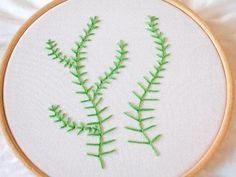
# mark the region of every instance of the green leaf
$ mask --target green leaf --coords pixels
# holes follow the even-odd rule
[[[149,144],[149,142],[141,141],[132,140],[128,140],[129,143],[142,144]]]
[[[156,142],[157,141],[161,138],[162,135],[160,134],[156,136],[152,139],[152,143]]]
[[[145,85],[144,87],[142,83],[138,82],[138,84],[142,89],[142,90],[146,92],[146,88]]]
[[[85,130],[81,129],[78,129],[78,131],[77,135],[79,135]]]
[[[159,101],[159,99],[153,98],[146,98],[142,100],[146,101]]]
[[[107,121],[113,117],[113,115],[109,115],[109,116],[102,120],[101,122],[103,123]]]
[[[134,91],[131,92],[140,100],[142,99],[141,95],[140,95]]]
[[[79,74],[71,71],[70,72],[74,77],[79,78],[81,77],[78,75]]]
[[[117,150],[113,149],[109,151],[102,152],[101,155],[105,155],[110,154],[116,151]]]
[[[141,112],[145,112],[154,111],[156,109],[152,108],[142,108],[138,110]]]
[[[101,123],[99,122],[89,122],[91,123],[87,123],[87,125],[99,125]]]
[[[86,107],[84,108],[86,109],[94,109],[94,106],[88,106]]]
[[[157,90],[148,90],[148,92],[153,93],[159,93],[161,91]]]
[[[105,145],[112,143],[116,141],[117,140],[113,139],[111,140],[105,141],[100,144]]]
[[[97,157],[99,157],[99,155],[92,153],[87,153],[88,156]]]
[[[83,91],[78,91],[75,93],[80,94],[87,94],[87,92]]]
[[[88,99],[84,100],[82,100],[81,103],[86,103],[91,101]]]
[[[105,135],[117,129],[115,128],[117,127],[112,127],[114,128],[111,128],[103,133],[103,135]]]
[[[100,146],[100,144],[98,143],[86,143],[86,145],[91,146]]]
[[[98,98],[100,99],[96,102],[95,106],[97,106],[101,103],[102,99],[103,98]]]
[[[89,114],[86,116],[91,117],[96,117],[97,116],[96,112],[95,114]]]
[[[149,84],[151,84],[151,82],[148,78],[144,76],[145,77],[143,77],[145,81]]]
[[[150,75],[155,78],[156,76],[153,72],[149,71]]]
[[[156,118],[151,116],[150,117],[142,118],[141,121],[142,122]]]
[[[95,136],[100,137],[102,135],[99,133],[89,133],[88,136]]]
[[[124,112],[124,114],[130,118],[135,120],[138,121],[140,120],[135,116],[128,112]]]
[[[144,131],[150,130],[151,129],[155,127],[156,127],[156,125],[152,125],[146,128],[144,128]]]
[[[109,107],[105,107],[99,111],[98,114],[100,114],[107,110],[108,108]]]
[[[130,107],[137,111],[139,111],[139,107],[138,106],[131,102],[129,102]]]
[[[132,131],[138,132],[142,132],[142,130],[140,129],[135,128],[126,126],[125,128]]]

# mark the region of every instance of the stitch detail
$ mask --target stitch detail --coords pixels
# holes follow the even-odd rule
[[[115,79],[115,75],[119,74],[120,70],[125,67],[123,63],[126,59],[127,61],[126,55],[128,52],[126,49],[127,45],[128,44],[121,40],[118,44],[118,48],[116,58],[115,56],[114,66],[110,67],[109,71],[104,73],[94,85],[88,86],[88,79],[85,77],[87,73],[84,69],[86,67],[81,62],[86,59],[86,54],[85,50],[87,47],[87,43],[91,41],[91,37],[95,34],[94,30],[98,28],[98,23],[101,21],[96,17],[91,17],[89,23],[88,21],[87,26],[83,31],[83,35],[80,36],[80,40],[75,43],[75,47],[71,49],[74,55],[73,57],[68,57],[64,55],[57,46],[56,42],[52,40],[48,40],[47,45],[48,55],[52,57],[53,60],[56,60],[60,63],[64,65],[64,67],[68,68],[74,79],[73,83],[77,85],[79,89],[76,93],[85,96],[81,101],[82,104],[84,104],[84,108],[90,112],[87,116],[94,120],[87,123],[82,123],[78,124],[68,118],[65,113],[63,113],[59,106],[52,105],[48,110],[52,113],[50,117],[51,117],[57,122],[62,124],[61,128],[66,128],[68,131],[77,130],[79,134],[86,131],[88,136],[93,136],[99,139],[95,142],[89,142],[85,144],[88,146],[94,146],[98,148],[96,153],[91,152],[86,155],[98,158],[101,168],[105,167],[103,156],[110,154],[116,151],[115,149],[105,151],[102,147],[113,143],[116,139],[104,140],[104,136],[110,133],[116,129],[116,127],[109,128],[108,130],[104,130],[103,123],[104,123],[112,118],[112,115],[104,116],[104,113],[107,111],[108,107],[101,106],[103,98],[102,96],[102,92],[110,82],[110,81]]]
[[[138,102],[134,103],[129,102],[129,105],[132,110],[132,113],[128,112],[123,113],[129,118],[135,120],[138,124],[138,128],[127,126],[124,128],[131,131],[142,134],[144,138],[144,141],[134,140],[128,140],[129,143],[140,144],[144,144],[149,145],[154,152],[158,157],[159,153],[157,149],[153,144],[161,138],[161,133],[152,138],[146,133],[157,126],[153,124],[148,126],[144,124],[150,120],[156,118],[152,116],[144,117],[144,114],[156,110],[153,108],[144,106],[144,103],[148,102],[159,101],[156,97],[149,96],[160,92],[158,90],[152,87],[157,86],[161,83],[157,80],[164,78],[160,74],[165,70],[164,66],[168,63],[167,59],[170,54],[166,52],[170,44],[167,44],[167,39],[165,38],[163,33],[159,30],[157,22],[158,18],[154,16],[149,16],[147,24],[147,31],[149,31],[153,40],[156,45],[157,55],[156,53],[157,59],[156,63],[151,71],[149,71],[149,76],[144,76],[144,83],[138,81],[138,85],[142,91],[141,94],[135,91],[132,92],[135,97],[137,98]]]

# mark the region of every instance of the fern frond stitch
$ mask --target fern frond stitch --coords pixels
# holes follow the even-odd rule
[[[100,108],[101,100],[102,102],[102,97],[99,98],[101,99],[96,100],[96,99],[99,94],[99,92],[92,92],[93,86],[87,87],[86,84],[88,80],[82,78],[87,73],[80,70],[84,67],[80,67],[83,66],[78,62],[77,61],[78,66],[73,69],[75,70],[71,72],[75,79],[76,79],[74,83],[75,83],[81,87],[81,91],[76,92],[79,94],[84,95],[85,99],[81,101],[82,103],[86,104],[85,109],[89,109],[91,113],[86,116],[93,118],[95,117],[98,120],[95,122],[90,122],[90,124],[94,124],[98,126],[100,133],[91,134],[91,136],[95,136],[99,138],[97,143],[87,143],[88,146],[97,146],[98,148],[98,152],[96,153],[87,153],[87,155],[98,158],[100,162],[102,168],[104,168],[104,163],[103,156],[111,153],[115,151],[115,149],[114,149],[107,151],[103,151],[103,146],[107,145],[114,142],[116,140],[114,139],[104,141],[104,137],[106,134],[111,132],[115,130],[116,128],[114,127],[107,130],[104,130],[102,124],[112,118],[112,115],[106,116],[108,117],[103,117],[103,113],[108,109],[108,107],[104,107]],[[120,43],[118,43],[118,46],[120,46]]]
[[[115,76],[119,74],[120,70],[123,68],[125,68],[124,61],[128,60],[128,58],[126,58],[126,54],[129,52],[126,49],[126,48],[128,44],[121,40],[118,44],[119,49],[117,50],[117,54],[115,57],[115,61],[113,62],[113,66],[108,69],[110,70],[106,72],[105,71],[103,75],[99,77],[99,81],[98,81],[95,83],[96,87],[93,91],[93,96],[95,100],[96,97],[94,96],[98,95],[102,95],[102,92],[100,92],[104,89],[108,89],[107,88],[106,86],[112,81],[110,80],[115,80],[116,78]]]
[[[142,91],[141,93],[134,91],[131,93],[137,98],[138,102],[134,103],[129,102],[129,105],[132,111],[123,113],[129,118],[137,122],[138,125],[137,128],[135,127],[126,126],[125,128],[133,132],[140,133],[144,137],[144,141],[134,140],[128,140],[129,143],[142,144],[149,145],[156,155],[160,155],[157,149],[153,144],[161,138],[161,133],[151,138],[147,132],[156,127],[156,125],[152,124],[147,126],[146,123],[150,120],[156,118],[153,116],[149,116],[145,117],[143,115],[151,112],[155,110],[155,108],[149,107],[145,107],[144,104],[150,102],[156,101],[160,100],[152,95],[160,92],[154,87],[160,85],[159,80],[164,77],[160,74],[165,70],[164,66],[168,63],[167,59],[169,55],[167,51],[169,44],[167,44],[167,39],[165,38],[163,33],[159,31],[157,20],[158,22],[158,18],[154,16],[149,16],[147,24],[147,31],[149,31],[153,40],[156,45],[157,55],[156,53],[157,58],[156,63],[153,68],[153,69],[149,71],[149,76],[144,76],[144,82],[138,82],[138,85]]]
[[[78,134],[86,131],[88,136],[92,136],[98,139],[96,142],[89,142],[85,144],[88,146],[93,146],[97,147],[97,152],[90,152],[86,155],[98,158],[100,164],[103,169],[105,165],[103,157],[116,151],[115,149],[107,150],[105,151],[103,147],[113,143],[116,139],[104,140],[104,136],[110,133],[116,129],[116,127],[113,127],[106,130],[103,127],[103,123],[104,123],[112,118],[112,115],[104,116],[105,112],[107,111],[108,107],[101,105],[103,98],[101,92],[102,89],[105,89],[105,85],[109,85],[109,80],[114,79],[114,75],[118,74],[120,69],[124,68],[123,62],[127,60],[126,55],[128,53],[126,49],[127,45],[123,40],[118,43],[118,54],[114,63],[114,67],[111,67],[109,74],[105,73],[105,77],[102,76],[96,84],[89,85],[88,80],[86,77],[87,72],[84,70],[86,66],[82,63],[86,58],[86,52],[85,50],[89,41],[91,41],[91,37],[96,34],[94,32],[98,27],[100,20],[96,17],[91,17],[79,40],[75,44],[74,48],[72,48],[73,56],[69,58],[62,54],[62,53],[57,47],[57,43],[51,39],[47,43],[47,48],[49,52],[49,56],[51,56],[53,60],[57,60],[66,67],[70,70],[70,72],[74,79],[73,83],[78,86],[78,90],[76,93],[84,96],[80,103],[84,104],[84,109],[89,110],[87,116],[93,120],[87,123],[82,123],[78,124],[68,118],[65,113],[63,113],[59,106],[51,106],[48,110],[52,113],[50,117],[61,124],[61,128],[65,128],[69,131],[76,130]]]
[[[59,105],[52,105],[49,109],[49,110],[51,113],[50,118],[51,118],[56,122],[60,123],[60,128],[65,129],[69,132],[74,131],[76,131],[78,135],[84,132],[87,132],[89,134],[95,133],[99,133],[99,130],[97,126],[96,125],[92,125],[81,122],[79,124],[74,121],[73,121],[68,117],[66,113],[62,113],[64,112],[61,110]]]
[[[57,60],[60,63],[64,65],[64,67],[66,67],[70,68],[76,64],[73,60],[69,59],[66,55],[63,55],[63,54],[57,46],[59,45],[54,41],[50,39],[49,39],[47,43],[46,42],[47,46],[46,49],[49,51],[48,56],[51,56],[53,60]]]

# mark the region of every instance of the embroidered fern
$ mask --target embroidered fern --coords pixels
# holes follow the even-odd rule
[[[52,105],[49,109],[49,110],[51,113],[50,117],[56,122],[59,122],[61,126],[60,127],[60,128],[65,129],[69,132],[74,131],[76,131],[78,135],[79,135],[84,132],[87,132],[88,134],[88,135],[96,133],[99,133],[99,130],[97,126],[96,125],[92,125],[84,123],[83,122],[79,123],[79,124],[73,121],[68,117],[66,113],[62,113],[64,112],[61,110],[59,105]]]
[[[125,112],[126,116],[134,120],[138,123],[138,128],[134,127],[126,126],[125,128],[131,131],[142,134],[144,138],[144,141],[134,140],[128,140],[129,143],[141,144],[145,144],[150,146],[156,155],[160,155],[157,149],[153,144],[161,138],[161,133],[151,138],[147,132],[156,127],[157,126],[153,124],[147,126],[145,123],[149,120],[154,119],[154,116],[150,116],[144,117],[144,114],[151,113],[149,112],[156,110],[151,107],[145,107],[144,104],[150,102],[157,101],[160,100],[151,95],[155,94],[160,92],[154,87],[159,85],[161,83],[157,80],[164,78],[161,74],[165,69],[164,66],[168,63],[167,60],[169,53],[167,53],[167,49],[169,46],[165,37],[163,33],[159,31],[157,20],[158,22],[158,18],[154,16],[149,16],[147,24],[148,26],[146,30],[150,32],[156,46],[157,52],[157,59],[156,63],[151,71],[149,71],[149,76],[144,76],[144,83],[138,82],[138,85],[142,91],[142,93],[139,93],[133,90],[133,95],[137,98],[138,102],[136,103],[129,103],[130,108],[132,109],[133,113]]]
[[[121,41],[118,43],[119,49],[117,52],[117,55],[115,56],[115,60],[112,67],[110,67],[109,71],[103,73],[105,74],[99,77],[99,81],[95,83],[96,87],[97,88],[93,90],[93,94],[94,100],[96,97],[94,96],[98,95],[102,95],[101,90],[103,89],[107,89],[106,85],[108,85],[111,81],[112,80],[116,80],[115,75],[119,74],[120,70],[120,69],[125,68],[124,61],[127,60],[126,55],[129,52],[126,49],[127,45],[128,44],[123,41]]]
[[[49,51],[48,55],[51,56],[53,60],[59,60],[57,61],[65,66],[63,67],[67,67],[72,68],[70,67],[75,66],[75,62],[67,57],[65,54],[64,56],[58,47],[57,49],[58,44],[54,41],[50,39],[49,39],[47,43],[47,47],[45,48]]]
[[[63,128],[67,128],[68,131],[77,130],[79,134],[84,131],[88,131],[88,136],[92,136],[98,139],[96,142],[89,142],[85,145],[97,147],[97,152],[91,152],[87,153],[87,155],[98,158],[100,164],[103,169],[104,167],[104,156],[115,152],[115,149],[105,151],[103,147],[113,143],[116,139],[104,140],[104,136],[116,129],[116,127],[109,128],[108,130],[104,130],[103,123],[104,123],[112,118],[112,115],[104,116],[104,113],[107,111],[108,107],[101,105],[103,99],[101,90],[106,89],[105,85],[108,85],[111,80],[116,78],[114,76],[118,74],[120,70],[125,67],[123,63],[126,59],[127,61],[126,54],[128,53],[126,49],[127,45],[124,41],[120,41],[118,44],[117,56],[114,62],[114,66],[110,68],[109,72],[105,72],[104,76],[99,77],[99,81],[89,87],[88,80],[86,77],[87,72],[83,70],[86,66],[81,63],[86,59],[86,52],[85,50],[89,41],[91,41],[91,37],[95,34],[94,30],[98,28],[98,23],[101,21],[96,17],[91,17],[89,22],[84,30],[84,34],[80,36],[80,40],[75,43],[75,46],[72,50],[74,56],[69,58],[62,54],[62,53],[57,47],[57,43],[51,39],[47,43],[47,48],[52,59],[58,61],[66,67],[70,69],[70,72],[74,78],[73,83],[78,86],[78,91],[75,93],[82,95],[84,97],[81,101],[85,108],[90,113],[86,116],[94,119],[87,123],[83,123],[77,124],[69,119],[67,117],[58,106],[52,106],[48,109],[53,113],[51,116],[55,121],[61,123]]]
[[[91,134],[91,136],[95,136],[98,137],[98,143],[87,143],[88,146],[97,146],[98,148],[98,152],[96,153],[87,153],[87,155],[98,158],[100,162],[102,168],[104,168],[104,163],[103,156],[114,152],[116,150],[114,149],[107,151],[103,151],[103,146],[107,145],[114,142],[116,140],[114,139],[104,141],[104,136],[109,133],[115,130],[116,128],[114,127],[107,130],[104,130],[102,124],[112,118],[112,115],[106,116],[108,117],[103,117],[103,113],[107,110],[108,107],[101,107],[100,109],[100,104],[103,98],[101,96],[97,101],[96,99],[99,94],[99,92],[94,92],[94,90],[92,95],[91,93],[93,89],[93,86],[87,87],[86,84],[88,80],[82,78],[87,73],[80,70],[84,68],[79,62],[77,62],[78,66],[73,69],[75,70],[71,72],[73,76],[74,76],[76,80],[77,81],[73,82],[81,87],[81,91],[79,91],[76,93],[84,95],[85,99],[81,101],[82,103],[86,104],[85,110],[86,109],[90,110],[91,113],[86,116],[90,117],[94,117],[98,120],[90,123],[91,124],[97,125],[99,127],[100,133]],[[126,49],[120,47],[123,42],[123,41],[118,43],[119,48],[118,51],[121,51]],[[81,56],[80,54],[77,56]]]

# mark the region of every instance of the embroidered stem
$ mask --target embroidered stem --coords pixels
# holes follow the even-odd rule
[[[101,115],[101,110],[99,110],[92,97],[89,93],[92,88],[93,87],[88,88],[85,86],[85,82],[84,81],[81,77],[81,74],[78,68],[76,71],[77,73],[75,74],[74,72],[73,74],[78,80],[78,81],[82,88],[82,92],[77,92],[80,94],[84,94],[86,96],[87,102],[91,104],[91,106],[85,108],[89,109],[93,109],[94,113],[92,114],[86,115],[89,117],[96,117],[98,122],[97,122],[99,130],[100,133],[96,134],[99,136],[99,143],[97,144],[98,148],[98,154],[86,153],[89,155],[93,156],[98,157],[102,168],[104,168],[104,162],[102,158],[102,152],[103,154],[102,148],[103,138],[103,134],[102,119],[100,113]],[[91,143],[87,143],[87,145],[92,145]]]
[[[63,113],[59,105],[52,105],[49,109],[49,110],[52,114],[50,116],[54,121],[60,123],[62,129],[66,129],[68,132],[75,131],[77,132],[77,135],[79,135],[84,132],[86,131],[88,134],[95,133],[99,132],[99,130],[97,126],[96,125],[92,125],[84,123],[83,122],[79,123],[79,124],[71,120],[66,114],[67,113]]]
[[[99,81],[95,83],[96,87],[97,88],[93,90],[93,99],[96,99],[97,94],[98,95],[102,95],[101,90],[103,89],[107,89],[106,85],[108,85],[111,81],[112,80],[116,80],[115,75],[119,74],[119,73],[122,68],[125,68],[124,61],[128,60],[128,58],[126,58],[126,56],[128,52],[126,49],[126,48],[128,44],[121,40],[118,44],[119,49],[117,51],[118,54],[115,56],[115,60],[112,67],[110,67],[109,71],[103,73],[105,74],[99,77]]]
[[[149,71],[150,76],[148,77],[144,77],[145,83],[146,84],[144,84],[140,82],[138,84],[140,88],[141,88],[143,92],[142,94],[138,94],[137,92],[133,91],[134,96],[138,99],[138,103],[136,104],[130,102],[129,105],[133,110],[135,113],[135,115],[131,114],[133,113],[125,112],[126,116],[138,122],[138,128],[135,128],[127,126],[125,128],[131,131],[137,132],[142,134],[145,140],[144,141],[130,140],[128,142],[132,143],[149,145],[156,155],[160,155],[158,151],[154,145],[154,143],[160,139],[161,135],[161,134],[156,135],[154,138],[150,138],[147,132],[157,126],[155,124],[146,127],[143,123],[147,121],[156,118],[152,116],[148,117],[144,117],[143,114],[146,113],[156,110],[153,108],[144,107],[144,103],[154,101],[158,101],[159,99],[151,97],[149,97],[149,95],[160,92],[158,91],[160,90],[153,89],[153,87],[160,84],[161,83],[156,81],[164,77],[160,75],[165,69],[164,66],[168,63],[166,60],[169,55],[167,52],[168,45],[166,39],[163,34],[164,33],[161,33],[157,27],[157,22],[158,18],[154,16],[149,16],[149,20],[147,23],[148,27],[147,29],[151,34],[153,38],[156,45],[157,53],[157,64],[154,65],[154,71]]]
[[[84,108],[88,109],[92,109],[94,113],[86,115],[89,117],[95,117],[97,118],[97,122],[90,123],[90,124],[94,124],[98,126],[99,132],[100,133],[93,133],[89,135],[94,136],[98,136],[99,138],[98,143],[87,143],[88,146],[98,146],[98,150],[97,154],[92,153],[88,153],[86,154],[90,156],[97,157],[98,158],[102,168],[104,168],[104,164],[103,155],[105,155],[105,153],[103,150],[102,146],[108,144],[109,144],[115,141],[115,139],[109,140],[109,143],[108,141],[104,141],[103,136],[107,133],[105,132],[104,132],[102,124],[104,122],[109,119],[103,119],[101,115],[107,108],[108,107],[105,107],[101,109],[98,108],[99,103],[94,101],[93,99],[89,92],[91,91],[92,87],[88,88],[85,86],[85,82],[84,81],[81,77],[81,73],[77,68],[76,73],[77,71],[76,75],[74,72],[73,74],[78,80],[79,85],[82,87],[82,91],[81,91],[77,93],[85,95],[86,99],[86,100],[82,101],[85,102],[90,105]],[[114,128],[112,128],[112,131],[116,129]],[[111,151],[113,152],[116,150],[114,149]],[[111,118],[111,117],[112,116],[108,117]]]
[[[99,129],[99,133],[89,134],[92,136],[97,136],[98,138],[98,143],[87,143],[88,146],[97,146],[98,148],[97,153],[87,153],[87,155],[95,157],[97,157],[99,160],[101,167],[104,168],[104,164],[103,155],[108,154],[108,152],[104,152],[103,149],[103,145],[106,145],[111,143],[115,141],[115,139],[110,140],[108,141],[104,141],[104,132],[102,124],[106,120],[102,118],[102,113],[108,108],[106,107],[101,108],[103,109],[99,109],[99,104],[100,106],[101,101],[97,102],[92,98],[94,97],[90,94],[91,90],[92,92],[93,86],[87,87],[86,84],[88,80],[87,79],[83,79],[83,76],[86,75],[86,72],[81,71],[84,67],[80,62],[85,59],[83,49],[86,48],[86,42],[90,41],[89,38],[92,34],[93,35],[92,31],[97,28],[97,24],[99,21],[96,16],[93,20],[91,17],[91,24],[92,25],[88,24],[89,28],[88,30],[85,30],[85,36],[81,36],[81,41],[77,44],[77,48],[72,50],[75,54],[76,58],[72,59],[78,64],[74,68],[74,72],[71,72],[72,74],[77,80],[75,83],[81,87],[82,91],[76,93],[84,95],[86,99],[81,102],[89,105],[84,108],[94,111],[92,112],[94,113],[86,115],[89,117],[96,117],[97,121],[92,123],[97,125]],[[109,152],[110,154],[116,150],[114,149]],[[116,128],[112,128],[113,131]]]
[[[48,56],[51,56],[53,60],[58,60],[59,64],[60,63],[65,67],[72,68],[70,67],[75,66],[75,62],[70,59],[60,51],[60,50],[57,46],[59,45],[56,42],[50,39],[49,39],[47,43],[46,42],[47,46],[46,49],[49,51]]]
[[[47,47],[50,56],[52,56],[54,60],[57,60],[61,63],[66,67],[70,69],[70,73],[74,76],[75,80],[73,83],[79,87],[79,91],[75,93],[84,95],[84,99],[80,101],[85,105],[85,109],[89,110],[90,113],[86,116],[97,119],[85,124],[86,123],[77,124],[66,117],[66,115],[60,110],[59,106],[53,106],[48,109],[53,113],[51,117],[58,122],[62,122],[62,128],[69,127],[69,130],[73,130],[78,129],[82,131],[88,130],[88,136],[93,136],[98,138],[98,142],[94,143],[87,143],[88,146],[93,146],[97,147],[97,153],[87,153],[87,155],[98,158],[100,164],[103,169],[105,167],[103,156],[113,153],[115,149],[104,151],[103,146],[113,143],[115,139],[108,140],[104,140],[104,136],[117,129],[114,127],[104,131],[103,124],[104,123],[112,118],[112,115],[107,116],[103,116],[104,112],[109,108],[107,107],[101,107],[102,99],[103,101],[101,90],[107,88],[104,86],[108,85],[111,80],[116,78],[114,76],[118,74],[120,70],[125,67],[123,63],[126,59],[127,61],[126,54],[129,52],[126,49],[127,43],[121,40],[118,44],[118,53],[114,62],[114,66],[110,68],[109,72],[105,72],[104,76],[100,77],[98,82],[97,82],[91,86],[87,86],[88,84],[88,79],[84,77],[86,76],[87,72],[83,71],[85,67],[81,62],[86,59],[86,52],[84,51],[87,46],[87,44],[91,39],[94,34],[94,30],[98,28],[98,23],[101,21],[96,17],[91,17],[89,22],[84,30],[84,34],[80,36],[80,39],[72,50],[74,56],[69,59],[60,52],[55,41],[49,40],[47,43]],[[93,88],[96,87],[96,89]]]

